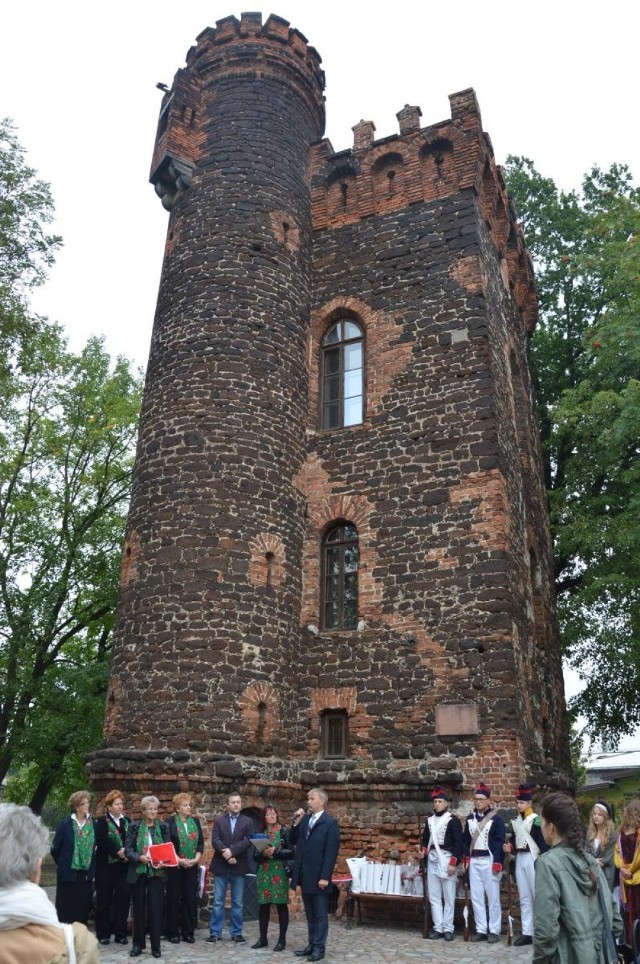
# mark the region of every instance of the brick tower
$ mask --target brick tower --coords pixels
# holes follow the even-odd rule
[[[323,74],[317,52],[283,19],[243,13],[202,32],[163,100],[150,180],[171,215],[148,370],[126,543],[103,746],[89,760],[91,778],[99,791],[118,784],[135,798],[149,789],[165,798],[185,786],[195,793],[205,814],[217,808],[220,794],[234,786],[256,807],[267,798],[293,806],[310,785],[326,786],[345,830],[345,850],[374,852],[414,843],[430,785],[441,781],[464,799],[481,777],[504,802],[525,776],[544,785],[567,786],[569,763],[547,515],[527,356],[537,312],[532,269],[472,90],[451,96],[451,119],[421,129],[419,108],[406,105],[398,114],[400,133],[376,142],[373,122],[356,124],[353,149],[336,154],[324,134]]]

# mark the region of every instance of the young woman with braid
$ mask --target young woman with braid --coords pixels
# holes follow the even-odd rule
[[[635,921],[640,919],[640,799],[633,799],[628,802],[623,811],[620,832],[615,844],[614,857],[615,864],[620,873],[620,896],[622,906],[625,912],[627,943],[632,945],[632,934]]]
[[[543,835],[550,849],[539,857],[536,863],[534,911],[534,944],[532,964],[607,964],[609,957],[603,940],[605,923],[619,938],[622,934],[622,921],[606,880],[596,860],[584,851],[584,832],[578,808],[574,800],[561,792],[547,795],[541,809]],[[603,917],[598,889],[604,897],[607,921]]]

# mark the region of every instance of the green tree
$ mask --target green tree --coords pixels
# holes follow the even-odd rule
[[[60,327],[30,313],[27,295],[32,286],[42,281],[60,240],[43,229],[54,216],[49,190],[26,165],[9,123],[0,124],[0,780],[17,767],[32,802],[40,807],[54,784],[78,774],[82,755],[97,744],[102,720],[110,641],[117,590],[119,563],[129,495],[142,381],[124,358],[112,365],[100,339],[91,338],[80,354],[70,352]]]
[[[62,243],[57,235],[47,234],[45,227],[53,221],[54,209],[49,186],[38,178],[35,171],[26,164],[24,149],[20,146],[10,119],[0,119],[0,297],[5,306],[8,298],[14,299],[43,281],[48,267],[53,263],[56,251]]]
[[[569,739],[571,762],[571,775],[576,787],[580,787],[586,782],[588,757],[584,753],[582,733],[577,723],[577,711],[567,712],[567,721],[569,733]]]
[[[558,609],[566,658],[587,685],[571,706],[586,718],[588,735],[614,742],[640,725],[640,282],[640,193],[626,167],[614,164],[607,173],[595,168],[584,178],[581,191],[564,192],[536,171],[530,159],[510,157],[504,174],[535,263],[541,318],[530,345],[552,528]]]

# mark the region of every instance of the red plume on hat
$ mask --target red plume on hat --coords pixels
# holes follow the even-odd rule
[[[528,782],[519,785],[515,792],[516,799],[519,801],[532,801],[534,785]]]
[[[475,788],[475,795],[480,795],[490,799],[491,794],[491,790],[482,782]]]
[[[440,786],[437,786],[433,788],[431,795],[433,800],[439,799],[443,799],[448,801],[448,794],[446,790]]]

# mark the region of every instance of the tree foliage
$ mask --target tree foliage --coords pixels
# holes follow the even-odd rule
[[[44,280],[47,267],[52,264],[61,240],[58,236],[46,233],[45,225],[52,223],[54,212],[49,186],[37,178],[36,172],[26,164],[24,152],[18,141],[12,123],[6,118],[0,120],[0,294],[15,296],[39,284]]]
[[[110,638],[118,583],[119,560],[128,501],[141,390],[140,377],[122,357],[113,366],[99,339],[91,338],[79,354],[70,352],[60,327],[30,313],[25,292],[43,278],[44,267],[50,263],[60,240],[43,230],[54,214],[48,189],[26,165],[8,123],[0,125],[0,290],[0,627],[0,781],[12,768],[21,767],[33,801],[41,804],[54,784],[79,769],[82,755],[97,744],[102,720]]]
[[[581,191],[564,192],[537,171],[529,159],[510,157],[504,174],[534,260],[541,315],[531,346],[552,528],[558,609],[566,658],[586,685],[571,706],[586,718],[588,735],[615,742],[640,725],[640,192],[626,167],[614,164],[607,172],[595,168],[584,178]]]

